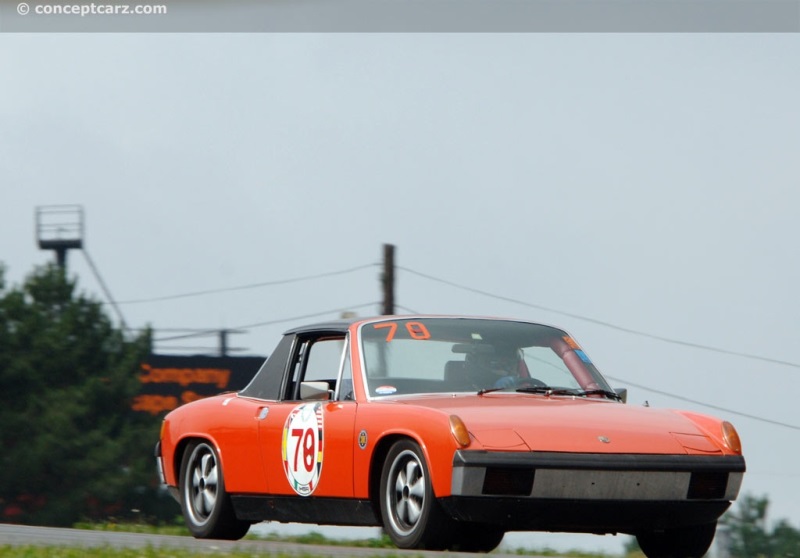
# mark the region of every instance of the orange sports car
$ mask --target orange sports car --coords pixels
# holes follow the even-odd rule
[[[181,505],[187,526],[197,538],[239,539],[254,522],[270,521],[382,527],[398,547],[486,552],[498,546],[507,531],[550,531],[634,534],[647,557],[701,557],[710,546],[718,519],[738,495],[746,466],[737,432],[730,423],[698,413],[625,405],[624,390],[614,391],[569,333],[547,325],[507,319],[436,316],[385,316],[315,324],[289,330],[245,389],[195,401],[166,415],[156,453],[163,479]]]

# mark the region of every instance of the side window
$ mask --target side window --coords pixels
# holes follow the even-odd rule
[[[344,343],[344,339],[324,339],[313,342],[308,348],[307,363],[304,381],[309,381],[328,380],[335,382],[338,374]]]
[[[312,390],[313,395],[301,395],[301,389],[305,390],[311,386],[302,387],[302,382],[326,382],[328,387],[326,391],[335,389],[336,381],[339,373],[344,345],[344,337],[322,337],[320,338],[307,338],[298,345],[294,353],[290,367],[290,377],[286,389],[284,398],[288,400],[299,400],[304,397],[309,398],[320,398],[327,397],[324,392],[316,392]]]

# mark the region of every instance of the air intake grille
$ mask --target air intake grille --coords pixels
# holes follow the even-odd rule
[[[688,499],[720,499],[724,498],[726,493],[728,480],[728,473],[724,472],[692,472],[688,493]]]
[[[532,491],[535,471],[532,469],[502,468],[494,467],[490,467],[486,469],[482,491],[483,494],[488,495],[529,496]]]

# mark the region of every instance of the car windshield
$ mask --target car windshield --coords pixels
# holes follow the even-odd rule
[[[433,393],[504,391],[566,395],[581,395],[588,391],[611,393],[611,389],[580,346],[564,331],[549,326],[516,321],[468,318],[432,318],[426,317],[369,322],[361,326],[359,336],[369,397]]]

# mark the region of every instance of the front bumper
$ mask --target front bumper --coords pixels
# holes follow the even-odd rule
[[[714,522],[738,495],[746,467],[743,456],[727,456],[611,454],[582,454],[539,452],[494,452],[461,450],[454,455],[451,497],[442,499],[442,505],[455,519],[503,524],[507,530],[549,530],[591,532],[633,532],[639,530]]]
[[[177,488],[166,484],[166,480],[162,452],[161,441],[159,440],[155,446],[154,453],[160,484],[163,488],[165,486],[168,492],[174,499],[180,503],[180,497]]]
[[[161,441],[159,440],[155,446],[154,452],[154,456],[156,460],[157,469],[159,477],[160,484],[165,484],[165,478],[163,462],[161,450]]]

